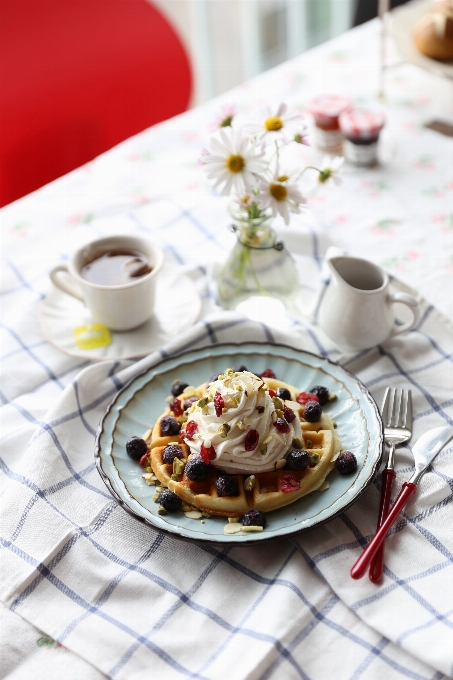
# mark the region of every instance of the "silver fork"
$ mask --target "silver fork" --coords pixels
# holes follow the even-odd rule
[[[382,405],[382,416],[384,427],[384,439],[389,448],[389,454],[386,468],[382,472],[382,483],[380,504],[377,528],[381,526],[388,513],[393,483],[396,476],[394,469],[395,447],[409,441],[412,435],[412,397],[411,390],[400,390],[387,388]],[[384,547],[383,543],[370,564],[369,577],[372,582],[379,583],[383,573]]]

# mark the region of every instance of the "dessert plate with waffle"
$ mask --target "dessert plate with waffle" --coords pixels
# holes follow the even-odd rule
[[[381,461],[383,448],[383,427],[377,406],[364,385],[345,369],[325,358],[286,346],[263,343],[229,343],[187,352],[165,359],[134,379],[116,395],[101,421],[96,440],[96,463],[103,480],[117,501],[136,518],[172,535],[201,542],[244,544],[279,538],[312,528],[331,519],[357,500],[373,479]]]

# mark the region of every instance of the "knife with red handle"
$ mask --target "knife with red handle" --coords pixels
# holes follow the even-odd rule
[[[358,580],[365,574],[372,559],[384,541],[388,531],[412,495],[416,492],[418,483],[430,465],[438,454],[453,437],[453,427],[446,426],[432,429],[420,437],[413,449],[415,465],[415,472],[409,481],[405,482],[389,513],[372,539],[351,569],[351,577]]]

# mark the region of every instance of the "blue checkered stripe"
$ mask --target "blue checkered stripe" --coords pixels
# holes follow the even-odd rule
[[[5,483],[3,496],[1,597],[6,605],[113,678],[156,677],[234,678],[271,677],[323,679],[333,672],[343,678],[443,678],[453,674],[452,632],[453,620],[451,518],[452,480],[451,447],[446,449],[422,483],[421,493],[399,518],[388,539],[384,586],[377,588],[367,581],[351,582],[348,569],[374,531],[380,478],[350,510],[326,525],[307,534],[267,546],[222,549],[181,543],[138,523],[116,505],[101,482],[93,465],[93,439],[100,417],[113,396],[134,374],[175,351],[240,339],[290,343],[335,359],[340,354],[322,340],[314,327],[294,321],[291,337],[237,317],[209,316],[167,348],[138,363],[119,361],[89,366],[89,362],[65,356],[44,341],[36,322],[36,309],[47,285],[44,268],[37,262],[26,274],[12,256],[8,262],[3,293],[3,388],[1,392],[4,425],[1,468]],[[408,336],[341,360],[367,384],[379,402],[386,386],[411,386],[414,398],[414,437],[432,426],[453,422],[453,401],[450,394],[453,338],[437,311],[426,303],[420,323]],[[167,202],[160,223],[151,225],[152,209],[139,210],[127,217],[130,229],[150,232],[167,247],[167,255],[193,274],[204,300],[204,313],[216,310],[205,269],[199,265],[197,252],[221,259],[229,246],[227,239],[210,228],[202,211]],[[304,235],[312,253],[303,260],[312,277],[321,273],[318,234],[307,226]],[[410,446],[398,456],[396,492],[412,470]],[[104,233],[95,222],[89,227],[95,233]]]

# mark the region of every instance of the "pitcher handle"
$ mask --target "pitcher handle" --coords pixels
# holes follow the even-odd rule
[[[395,294],[389,294],[388,299],[389,303],[396,303],[396,302],[404,304],[410,308],[413,315],[413,319],[399,326],[393,326],[391,336],[399,335],[412,329],[418,321],[420,317],[420,306],[416,298],[411,295],[404,293],[397,293]]]
[[[75,282],[68,270],[67,265],[63,264],[54,267],[49,273],[50,278],[53,284],[64,292],[84,302],[84,297],[79,287]]]

